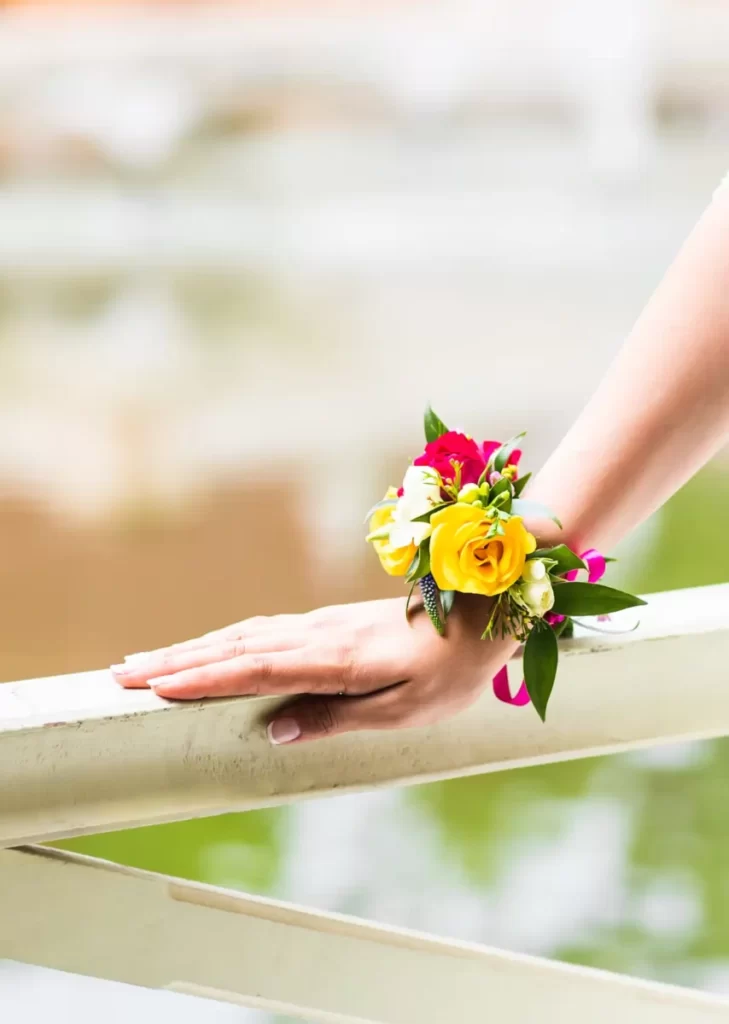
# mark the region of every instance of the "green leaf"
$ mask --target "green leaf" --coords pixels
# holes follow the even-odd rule
[[[376,530],[372,531],[364,538],[367,543],[377,540],[383,540],[388,538],[390,534],[391,525],[386,525]]]
[[[565,544],[561,544],[554,547],[538,549],[528,558],[530,559],[539,558],[552,560],[556,563],[553,571],[558,575],[562,575],[566,572],[576,569],[587,569],[586,563],[580,558]]]
[[[429,443],[448,432],[448,428],[432,409],[430,405],[427,405],[424,417],[424,428],[426,440]]]
[[[490,501],[493,502],[495,498],[505,493],[507,493],[511,498],[512,494],[512,483],[506,478],[501,478],[490,490]]]
[[[554,515],[548,507],[540,503],[525,499],[517,498],[512,502],[512,514],[524,517],[533,518],[546,518],[556,523],[562,530],[562,524],[558,518]]]
[[[552,612],[569,616],[582,615],[586,616],[608,614],[632,607],[646,605],[644,600],[628,593],[600,584],[591,584],[584,582],[564,582],[554,585],[555,600]]]
[[[513,482],[514,495],[518,498],[521,494],[532,475],[530,471]]]
[[[553,687],[556,675],[558,660],[558,647],[557,638],[551,627],[539,621],[533,628],[527,639],[524,651],[523,664],[526,687],[532,702],[541,719],[545,722],[547,706]]]
[[[511,492],[512,483],[507,478],[503,477],[495,483],[490,489],[490,494],[494,497],[506,491]]]
[[[552,626],[552,630],[557,638],[563,637],[568,638],[572,636],[574,631],[573,626],[573,622],[571,618],[565,617],[563,621]]]
[[[409,609],[413,593],[417,585],[417,582],[412,582],[408,595],[406,603],[405,614],[407,620],[409,616]]]
[[[447,619],[453,607],[455,599],[455,590],[440,590],[440,596],[444,619]]]
[[[563,639],[572,639],[574,635],[574,623],[571,618],[567,617],[564,622],[565,623],[560,624],[562,628],[556,635]]]
[[[501,472],[508,462],[508,460],[520,441],[525,435],[524,431],[503,444],[493,455],[491,460],[495,470]]]
[[[421,543],[408,570],[406,577],[407,582],[414,582],[419,580],[425,576],[430,572],[430,563],[429,540],[427,539]]]
[[[429,522],[431,517],[437,512],[454,503],[452,502],[445,502],[432,507],[426,512],[412,519],[411,522]]]
[[[498,513],[509,515],[511,511],[512,503],[512,496],[510,490],[504,490],[491,502],[490,507]]]

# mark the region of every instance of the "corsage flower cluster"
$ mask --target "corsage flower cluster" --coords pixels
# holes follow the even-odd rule
[[[608,560],[594,549],[578,554],[564,544],[540,549],[524,519],[548,518],[561,525],[548,509],[521,496],[531,474],[519,475],[520,451],[517,445],[524,434],[504,444],[494,441],[477,442],[467,434],[449,430],[429,407],[425,415],[426,448],[407,470],[400,488],[391,487],[369,514],[369,537],[387,574],[405,577],[413,589],[419,585],[427,615],[442,636],[457,593],[481,595],[492,599],[482,638],[511,635],[524,645],[524,681],[516,695],[511,696],[506,667],[493,678],[494,694],[507,703],[521,705],[531,702],[544,721],[557,670],[559,636],[571,636],[575,616],[600,616],[645,603],[639,597],[599,584]],[[581,569],[588,574],[587,582],[576,579]]]

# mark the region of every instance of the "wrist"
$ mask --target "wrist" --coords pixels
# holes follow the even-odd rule
[[[458,592],[456,597],[452,613],[448,621],[451,626],[451,635],[456,643],[475,642],[477,649],[484,658],[491,656],[496,645],[504,651],[505,662],[519,646],[519,642],[511,635],[501,636],[499,630],[495,631],[493,638],[484,637],[484,632],[494,610],[495,598]]]
[[[538,548],[549,548],[564,544],[576,551],[593,546],[592,529],[585,531],[585,524],[580,521],[580,508],[576,506],[574,495],[569,495],[566,500],[560,489],[549,485],[549,481],[544,481],[541,473],[526,490],[525,496],[528,501],[533,501],[541,505],[559,519],[559,524],[545,516],[529,516],[525,518],[525,526],[536,539]]]

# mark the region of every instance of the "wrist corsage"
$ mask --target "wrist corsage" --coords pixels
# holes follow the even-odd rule
[[[562,526],[548,508],[520,497],[531,475],[518,475],[521,452],[517,446],[523,434],[504,444],[490,440],[480,444],[462,432],[450,431],[429,407],[425,415],[426,448],[407,470],[401,488],[392,487],[370,513],[368,541],[372,542],[386,573],[403,577],[422,592],[424,607],[435,629],[442,636],[457,593],[476,594],[494,599],[482,638],[509,635],[524,644],[524,680],[516,695],[511,696],[506,666],[493,679],[494,694],[502,701],[519,706],[531,702],[543,721],[555,679],[558,659],[558,637],[572,635],[575,616],[605,616],[622,609],[645,604],[639,597],[599,584],[608,560],[593,548],[578,555],[565,544],[539,549],[523,518],[548,518]],[[589,575],[586,582],[576,579],[581,569]]]

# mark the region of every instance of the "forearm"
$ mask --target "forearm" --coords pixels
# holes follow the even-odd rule
[[[606,550],[651,514],[720,449],[729,435],[729,189],[723,190],[706,211],[638,321],[604,380],[562,442],[524,495],[548,505],[564,523],[564,532],[546,526],[540,532],[542,541],[562,540],[581,550],[593,546]]]

